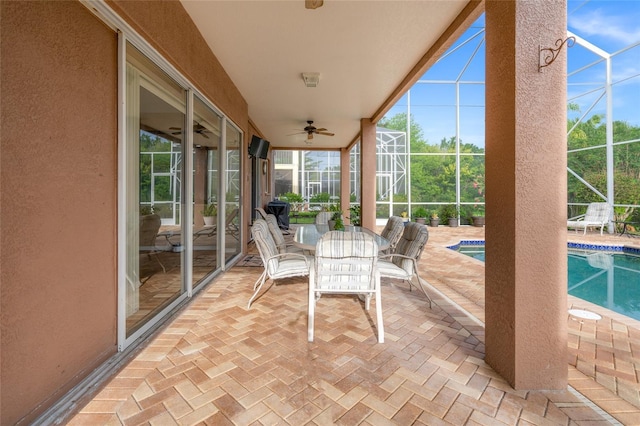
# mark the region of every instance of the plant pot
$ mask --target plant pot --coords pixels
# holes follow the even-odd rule
[[[439,219],[430,219],[430,221],[429,225],[432,227],[438,227],[439,225]]]
[[[205,226],[210,226],[215,225],[216,219],[216,217],[214,216],[204,216],[203,218]]]
[[[485,224],[485,217],[483,216],[472,216],[473,223],[471,224],[476,227],[483,227]]]
[[[328,220],[328,227],[330,231],[336,230],[335,229],[335,220]]]
[[[450,218],[448,221],[448,225],[451,227],[456,227],[458,226],[458,222],[457,218]]]
[[[415,218],[415,222],[419,223],[420,224],[425,224],[426,222],[426,218]]]

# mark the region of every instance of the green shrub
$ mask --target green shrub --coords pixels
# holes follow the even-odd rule
[[[425,208],[420,206],[413,210],[413,218],[426,218],[428,217],[428,213],[426,209]]]

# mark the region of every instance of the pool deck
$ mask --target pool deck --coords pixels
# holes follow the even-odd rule
[[[572,296],[568,296],[568,309],[583,309],[602,315],[602,320],[586,320],[567,315],[569,336],[568,337],[570,385],[624,424],[640,424],[640,322]],[[462,227],[457,228],[439,227],[430,229],[430,240],[423,259],[428,256],[430,265],[422,269],[426,280],[477,320],[484,323],[484,263],[446,248],[463,240],[484,240],[484,228]],[[567,230],[567,241],[583,244],[619,245],[640,248],[640,237],[619,236],[606,234],[601,236],[599,232],[577,233]]]
[[[77,414],[67,422],[71,425],[233,425],[326,425],[330,424],[361,425],[600,425],[611,424],[640,425],[640,404],[638,378],[640,367],[640,323],[570,298],[568,307],[591,309],[603,315],[602,321],[576,320],[568,315],[569,389],[558,391],[515,391],[484,362],[484,263],[446,248],[462,239],[484,239],[484,228],[430,228],[430,239],[420,262],[421,276],[432,285],[433,308],[418,290],[409,291],[405,285],[387,283],[382,287],[386,343],[376,343],[374,314],[365,312],[356,298],[323,298],[318,301],[314,344],[306,342],[307,290],[305,279],[283,280],[270,288],[247,310],[246,303],[262,267],[234,267],[218,277],[136,353],[113,377],[78,403]],[[640,248],[640,239],[594,235],[580,236],[567,233],[570,240],[598,243],[629,244]]]

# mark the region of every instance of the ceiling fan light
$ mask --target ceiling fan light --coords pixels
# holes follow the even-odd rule
[[[323,0],[305,0],[305,7],[308,9],[315,9],[322,6],[323,4]]]
[[[320,75],[320,73],[314,72],[304,72],[306,73],[302,73],[302,77],[307,88],[308,87],[317,87],[319,83]]]

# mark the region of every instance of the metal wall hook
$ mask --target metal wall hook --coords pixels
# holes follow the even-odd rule
[[[572,47],[575,43],[576,39],[572,36],[565,39],[558,39],[555,44],[556,48],[543,48],[539,45],[539,60],[538,71],[542,73],[542,68],[546,67],[553,63],[559,54],[565,44],[569,47]]]

